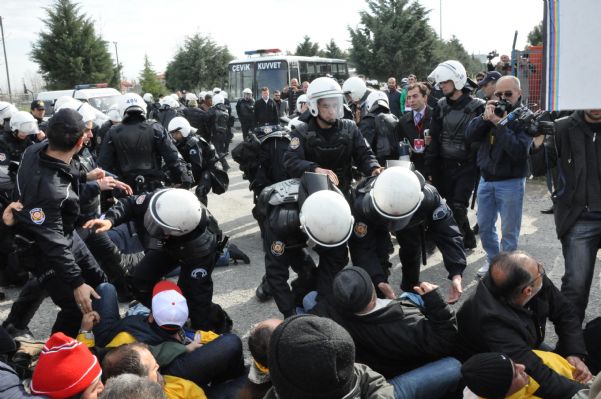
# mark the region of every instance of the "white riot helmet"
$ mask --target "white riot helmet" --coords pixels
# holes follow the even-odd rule
[[[394,166],[386,169],[377,177],[373,188],[370,193],[372,204],[375,210],[382,216],[387,219],[397,220],[404,219],[409,219],[419,207],[423,198],[422,188],[419,179],[413,171],[406,167],[400,166]]]
[[[334,79],[325,77],[319,77],[311,82],[307,90],[307,96],[309,104],[309,110],[314,117],[317,117],[319,113],[318,106],[318,100],[331,99],[338,100],[329,105],[336,107],[336,119],[340,119],[344,116],[343,105],[343,93],[341,87]]]
[[[224,104],[224,97],[220,94],[217,94],[213,95],[213,105]]]
[[[24,111],[18,111],[13,114],[10,120],[10,129],[14,132],[20,132],[25,134],[32,135],[39,133],[39,128],[36,120],[31,113]]]
[[[213,90],[213,94],[219,94],[221,92],[221,88],[217,87],[216,86]]]
[[[389,101],[387,96],[384,92],[380,91],[372,91],[368,96],[366,100],[366,108],[368,112],[374,112],[378,106],[386,108],[388,110],[390,109],[389,105]]]
[[[245,88],[242,93],[244,96],[244,94],[248,94],[252,96],[252,90],[249,88]]]
[[[345,95],[348,95],[354,103],[355,102],[360,101],[366,93],[367,89],[366,82],[365,84],[364,80],[358,77],[349,77],[343,84],[342,89]]]
[[[1,101],[0,102],[0,121],[7,119],[10,119],[14,114],[18,112],[18,109],[12,104],[7,102]]]
[[[180,105],[177,99],[174,99],[170,94],[169,96],[165,96],[161,99],[159,103],[161,106],[165,106],[165,105],[171,108],[176,108]]]
[[[172,118],[168,125],[168,132],[171,133],[178,131],[182,134],[183,137],[188,137],[192,129],[190,124],[188,120],[183,117],[180,116]]]
[[[169,95],[171,96],[171,97],[177,101],[179,101],[179,96],[175,93],[173,93]]]
[[[144,226],[153,237],[176,236],[181,236],[189,233],[195,230],[205,215],[205,209],[193,193],[184,189],[175,189],[169,188],[157,192],[152,196],[147,210],[144,216]]]
[[[152,103],[154,99],[153,95],[150,93],[145,93],[143,96],[143,100],[148,103]]]
[[[207,93],[206,91],[201,91],[199,94],[199,96],[200,100],[204,101]]]
[[[308,102],[308,98],[306,94],[303,94],[299,96],[296,101],[296,111],[299,113],[303,112],[301,111],[302,105]]]
[[[454,84],[456,90],[461,90],[465,87],[467,80],[467,76],[465,68],[459,61],[453,60],[449,60],[439,64],[428,77],[428,81],[429,81],[437,85],[443,82],[451,80]]]
[[[138,94],[134,93],[125,93],[119,101],[119,109],[122,119],[125,119],[127,113],[139,113],[145,116],[146,112],[146,102]]]
[[[318,244],[327,247],[334,247],[340,245],[348,240],[353,230],[354,221],[349,204],[341,194],[333,191],[325,190],[320,190],[307,197],[301,208],[299,217],[302,229],[309,237],[312,240]]]
[[[114,123],[118,123],[122,121],[122,118],[116,105],[112,105],[106,113],[109,119],[110,120]]]
[[[224,98],[225,99],[229,98],[228,97],[228,93],[226,91],[222,90],[219,94],[221,94]]]
[[[185,98],[186,101],[190,101],[192,100],[196,101],[198,100],[198,96],[197,98],[196,94],[189,92],[190,93],[186,93]]]
[[[79,100],[70,97],[64,98],[62,97],[57,101],[58,107],[55,103],[55,113],[63,109],[71,109],[77,111],[81,116],[84,123],[93,122],[96,118],[96,113],[94,109],[90,104],[82,102]]]

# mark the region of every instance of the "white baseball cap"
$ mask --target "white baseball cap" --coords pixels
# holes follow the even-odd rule
[[[180,287],[172,281],[164,280],[156,284],[153,289],[152,304],[152,315],[157,324],[162,328],[168,330],[176,330],[182,327],[187,320],[189,313],[186,299],[182,294]]]

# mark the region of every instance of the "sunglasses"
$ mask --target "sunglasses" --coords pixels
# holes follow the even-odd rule
[[[502,92],[496,92],[494,93],[495,97],[499,98],[499,99],[503,97],[507,98],[511,98],[513,96],[513,92],[511,91],[506,91]]]

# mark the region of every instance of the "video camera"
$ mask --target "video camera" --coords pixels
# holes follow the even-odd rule
[[[492,50],[494,51],[489,52],[487,56],[486,57],[489,61],[489,63],[493,59],[499,55],[497,51],[496,50]]]
[[[502,126],[514,121],[523,127],[528,135],[535,137],[543,135],[555,135],[555,126],[554,122],[550,121],[548,115],[547,111],[540,110],[533,112],[525,106],[523,106],[510,111],[498,124]],[[495,107],[495,114],[497,114]]]

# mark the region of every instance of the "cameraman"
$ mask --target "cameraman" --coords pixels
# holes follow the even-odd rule
[[[579,319],[583,321],[588,301],[594,270],[596,256],[601,238],[601,163],[598,158],[601,151],[601,140],[596,140],[597,135],[601,135],[601,109],[575,111],[569,116],[554,121],[555,134],[547,136],[546,141],[542,135],[535,139],[532,159],[535,175],[544,175],[547,169],[557,167],[558,172],[557,187],[553,194],[555,222],[557,235],[561,241],[565,264],[565,273],[562,279],[561,292],[574,303]]]
[[[478,271],[479,276],[486,273],[493,257],[501,251],[512,251],[517,249],[522,217],[522,209],[525,186],[525,179],[528,174],[527,158],[532,139],[526,131],[526,127],[515,121],[505,124],[499,123],[512,110],[522,106],[520,82],[515,76],[504,76],[497,81],[494,95],[498,100],[488,100],[483,114],[472,119],[466,128],[466,141],[471,142],[481,142],[477,156],[477,163],[481,172],[481,176],[477,194],[478,208],[477,217],[482,245],[487,254],[488,263]],[[496,230],[497,215],[500,215],[502,224],[502,236],[500,244]]]

